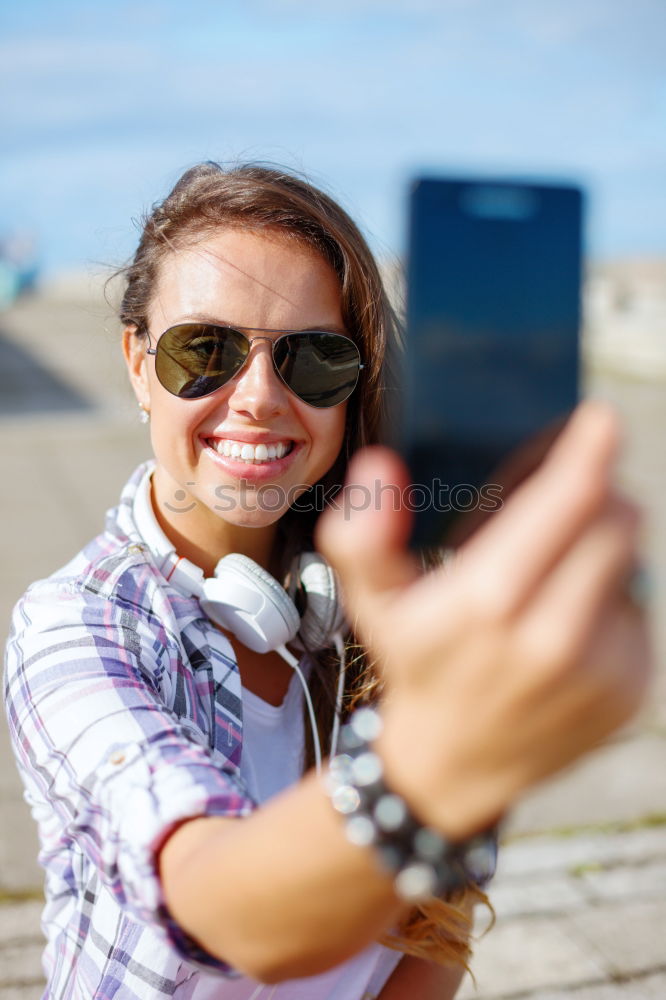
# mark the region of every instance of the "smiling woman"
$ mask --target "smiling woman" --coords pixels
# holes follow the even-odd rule
[[[394,454],[376,446],[390,379],[387,347],[398,331],[374,261],[355,225],[334,201],[298,177],[262,167],[222,168],[207,163],[188,171],[146,221],[120,310],[128,374],[140,407],[149,416],[153,457],[133,475],[102,533],[64,568],[30,588],[16,609],[7,662],[7,708],[18,764],[39,826],[45,872],[48,996],[254,1000],[342,1000],[453,997],[469,954],[470,915],[494,869],[496,821],[524,789],[563,766],[623,721],[640,701],[648,672],[642,620],[622,597],[621,583],[634,557],[635,513],[608,486],[617,433],[611,416],[597,407],[581,408],[547,460],[491,523],[473,536],[454,571],[424,573],[407,548],[409,513],[380,501],[408,485],[407,472]],[[378,502],[361,510],[339,491],[345,482]]]

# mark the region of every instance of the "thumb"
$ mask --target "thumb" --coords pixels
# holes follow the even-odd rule
[[[395,453],[383,447],[373,446],[358,452],[350,463],[345,487],[333,504],[320,518],[316,530],[316,545],[341,577],[349,622],[370,645],[374,645],[371,636],[377,634],[392,598],[421,574],[416,559],[406,548],[411,526],[411,515],[404,505],[404,496],[410,482],[405,465]]]

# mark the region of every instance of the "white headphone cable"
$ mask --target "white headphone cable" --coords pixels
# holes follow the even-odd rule
[[[337,690],[336,695],[335,714],[331,737],[330,757],[335,756],[338,742],[343,703],[344,690],[346,675],[346,652],[344,639],[341,632],[337,631],[333,637],[335,645],[340,661]]]
[[[317,774],[321,776],[322,764],[321,750],[314,710],[307,682],[299,666],[298,661],[284,645],[276,647],[276,652],[294,669],[298,676],[302,685],[308,709],[312,730]]]

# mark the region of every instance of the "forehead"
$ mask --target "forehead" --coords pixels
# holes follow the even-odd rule
[[[331,266],[318,252],[296,240],[275,232],[226,229],[167,254],[159,267],[156,291],[150,310],[151,318],[159,319],[167,325],[190,316],[205,314],[211,318],[233,322],[240,325],[291,328],[314,323],[342,323],[339,281]]]

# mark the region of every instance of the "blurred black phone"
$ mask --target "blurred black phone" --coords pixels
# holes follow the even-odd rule
[[[411,190],[407,279],[407,313],[405,354],[399,362],[403,374],[401,419],[397,437],[412,474],[410,505],[416,515],[412,543],[416,547],[442,544],[457,515],[472,510],[497,509],[502,503],[502,484],[491,480],[494,472],[517,446],[570,412],[578,400],[581,261],[582,193],[578,187],[491,179],[424,179],[417,180]]]

